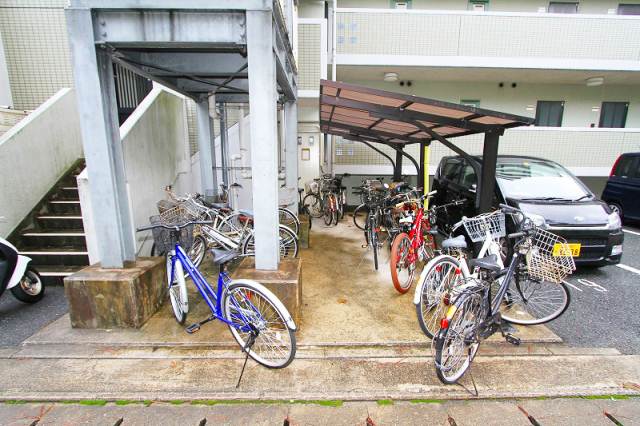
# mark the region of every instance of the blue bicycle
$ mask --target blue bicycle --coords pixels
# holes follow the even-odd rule
[[[179,324],[184,324],[189,309],[185,273],[189,276],[211,310],[211,316],[186,328],[187,333],[195,333],[206,323],[215,320],[219,320],[227,324],[232,335],[245,353],[257,362],[269,368],[284,368],[292,362],[296,352],[295,324],[288,310],[274,294],[258,282],[244,279],[232,280],[225,271],[225,265],[240,256],[238,252],[212,249],[213,260],[220,268],[216,292],[211,286],[190,259],[181,243],[188,247],[193,238],[193,226],[211,223],[207,221],[192,221],[176,224],[154,223],[138,228],[138,232],[152,229],[155,243],[165,247],[167,281],[170,299],[175,317]]]

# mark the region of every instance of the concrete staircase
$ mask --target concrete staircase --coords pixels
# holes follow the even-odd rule
[[[84,169],[84,160],[79,160],[54,186],[51,190],[31,212],[10,238],[22,255],[28,256],[47,284],[61,284],[63,278],[88,265],[89,261],[84,232],[78,191],[75,177]]]

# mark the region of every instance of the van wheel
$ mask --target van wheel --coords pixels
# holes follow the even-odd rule
[[[615,212],[619,214],[621,220],[623,220],[623,214],[622,207],[617,203],[609,203],[609,206],[613,212]]]

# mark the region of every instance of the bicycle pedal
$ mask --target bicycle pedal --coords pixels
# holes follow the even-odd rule
[[[517,332],[518,331],[511,323],[503,321],[500,325],[500,328],[503,334],[513,334]]]
[[[193,334],[199,331],[201,327],[202,326],[198,323],[195,323],[185,328],[185,331],[190,334]]]
[[[511,334],[505,334],[505,336],[504,336],[507,342],[513,345],[518,346],[519,346],[521,342],[520,338],[516,337]]]

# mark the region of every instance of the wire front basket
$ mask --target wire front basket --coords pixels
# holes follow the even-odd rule
[[[484,240],[488,231],[493,239],[497,240],[506,235],[505,224],[505,214],[498,210],[494,212],[482,214],[471,218],[464,218],[463,221],[464,227],[472,242],[479,242]]]
[[[174,249],[176,242],[179,242],[182,247],[187,251],[188,251],[193,243],[193,237],[194,233],[193,224],[182,228],[178,231],[159,227],[151,229],[155,245],[155,250],[156,254],[164,254]],[[164,225],[180,224],[181,222],[175,221],[167,223],[163,219],[160,214],[149,218],[151,224],[166,224]],[[184,219],[181,223],[185,223]]]
[[[539,228],[536,228],[532,238],[531,247],[526,256],[529,276],[534,279],[550,281],[556,283],[560,283],[575,270],[575,263],[571,254],[571,250],[565,239],[559,236]]]

